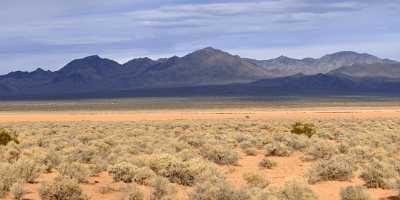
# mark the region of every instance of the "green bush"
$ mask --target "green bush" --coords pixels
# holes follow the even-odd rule
[[[291,133],[301,135],[305,135],[309,137],[314,136],[312,135],[316,134],[316,128],[314,124],[310,123],[306,123],[296,122],[296,123],[292,125],[291,129]]]
[[[340,192],[341,200],[373,200],[373,199],[370,195],[365,187],[359,186],[348,186],[350,187],[342,188]]]
[[[309,170],[306,175],[308,178],[308,182],[312,184],[322,181],[336,180],[340,181],[344,181],[352,179],[354,168],[355,170],[355,165],[350,157],[346,155],[337,155],[328,160],[323,160],[319,161],[312,166]]]
[[[8,143],[13,141],[14,142],[17,144],[19,144],[19,141],[18,141],[15,133],[7,130],[5,129],[0,128],[0,145],[7,145]]]
[[[76,180],[64,177],[57,177],[54,181],[50,183],[46,182],[41,185],[39,189],[39,193],[41,200],[86,200],[87,198],[83,195],[78,182]]]

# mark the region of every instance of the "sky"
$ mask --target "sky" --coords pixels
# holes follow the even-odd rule
[[[137,57],[149,57],[154,59],[176,55],[181,56],[198,49],[210,46],[244,57],[260,59],[267,59],[284,55],[296,58],[311,57],[319,57],[329,53],[345,50],[374,54],[380,57],[400,60],[400,0],[213,0],[86,0],[0,0],[0,75],[16,70],[30,71],[40,67],[44,69],[57,70],[72,60],[90,55],[99,55],[122,63]]]

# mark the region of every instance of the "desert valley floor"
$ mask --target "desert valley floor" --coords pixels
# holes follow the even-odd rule
[[[257,106],[226,108],[156,109],[125,110],[75,110],[71,111],[59,110],[52,111],[44,110],[28,111],[24,109],[0,111],[0,128],[15,131],[19,144],[12,142],[0,147],[0,159],[13,165],[30,163],[39,169],[31,169],[32,179],[22,184],[25,192],[24,199],[40,200],[40,188],[47,182],[51,182],[58,176],[66,176],[77,180],[84,196],[92,200],[102,199],[119,200],[128,198],[132,190],[143,194],[145,199],[213,199],[218,192],[242,193],[248,196],[236,199],[283,199],[282,194],[290,192],[285,182],[294,180],[303,187],[311,189],[317,199],[326,200],[339,200],[341,189],[350,186],[367,186],[368,192],[373,198],[390,200],[399,199],[397,187],[385,184],[400,175],[400,107],[395,101],[389,104],[369,103],[363,106],[330,105],[316,106],[269,107]],[[293,133],[293,125],[297,122],[311,125],[316,130],[311,137]],[[368,180],[368,174],[380,165],[389,175],[383,174],[380,180]],[[14,196],[9,192],[5,192],[3,199],[11,200]],[[4,174],[5,165],[0,165],[0,179]],[[130,167],[136,169],[130,174],[122,170]],[[213,193],[207,186],[217,188]],[[118,179],[118,174],[129,179]],[[391,174],[390,169],[394,170],[395,175]]]

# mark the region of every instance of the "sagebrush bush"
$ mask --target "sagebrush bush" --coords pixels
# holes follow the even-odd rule
[[[139,184],[145,185],[149,185],[153,179],[157,176],[155,172],[148,167],[143,167],[139,168],[138,167],[135,171],[134,169],[134,181]]]
[[[316,128],[314,124],[310,123],[306,123],[296,122],[296,123],[292,125],[291,129],[291,133],[297,134],[300,135],[305,135],[309,137],[314,136],[312,135],[316,134]]]
[[[35,179],[39,177],[41,170],[41,166],[37,166],[39,165],[34,161],[26,157],[24,157],[20,159],[15,163],[13,164],[11,173],[13,173],[13,176],[17,178],[15,179],[26,181],[24,182],[32,183],[36,180]]]
[[[333,141],[318,139],[319,140],[314,140],[312,141],[310,146],[305,150],[304,155],[301,159],[309,161],[313,160],[324,159],[329,159],[333,156],[339,153],[339,151],[336,145]]]
[[[176,187],[169,182],[168,179],[161,177],[156,177],[153,181],[151,187],[152,185],[152,189],[150,195],[150,200],[164,200],[174,199],[177,191]]]
[[[344,181],[349,180],[352,178],[355,167],[354,163],[350,157],[346,155],[337,155],[328,160],[321,160],[314,164],[308,171],[306,175],[309,183],[313,184],[322,181],[336,180],[340,181]]]
[[[78,182],[76,180],[64,177],[56,177],[53,182],[48,182],[42,183],[42,184],[39,189],[39,194],[41,199],[44,200],[86,200],[87,198],[83,195]]]
[[[130,190],[128,194],[128,200],[144,200],[144,194],[142,190],[138,187],[136,185],[130,188]]]
[[[227,147],[216,145],[203,145],[201,149],[201,154],[206,158],[218,164],[225,165],[232,165],[237,164],[238,160],[239,160],[239,156],[237,152],[229,147]]]
[[[201,184],[196,185],[193,192],[189,194],[189,199],[192,200],[248,200],[249,198],[248,194],[244,192],[235,190],[232,185],[225,181],[225,180],[218,179],[216,180],[208,181]]]
[[[298,179],[293,179],[285,182],[285,183],[282,190],[279,195],[279,200],[317,200],[317,198],[313,191],[311,190],[309,186],[305,181]]]
[[[265,145],[265,155],[268,156],[290,156],[294,151],[294,149],[286,144],[287,143],[279,142],[275,142]]]
[[[277,166],[277,162],[271,159],[264,157],[266,158],[264,158],[259,162],[259,166],[264,167],[268,169],[271,169]]]
[[[16,142],[14,143],[19,144],[19,140],[18,142],[15,132],[9,131],[5,129],[1,128],[0,129],[0,145],[6,145],[11,142]]]
[[[374,198],[372,198],[365,187],[359,186],[349,186],[345,188],[342,188],[340,192],[341,200],[374,200]]]
[[[121,181],[127,183],[129,183],[133,181],[135,173],[135,171],[137,168],[138,167],[134,165],[127,162],[122,162],[111,166],[108,168],[108,172],[112,177],[115,182],[117,182]]]
[[[9,163],[0,162],[0,193],[4,194],[5,192],[9,191],[9,190],[13,184],[17,181],[17,178],[13,172],[13,168],[11,164]]]
[[[257,155],[257,149],[255,148],[247,148],[243,149],[244,153],[249,156],[253,156]]]
[[[17,182],[15,183],[11,186],[10,191],[12,195],[13,199],[18,200],[22,200],[24,196],[26,193],[26,192],[23,187],[23,183],[21,182]]]
[[[89,175],[89,170],[87,166],[83,164],[76,162],[65,162],[61,164],[60,164],[58,168],[57,169],[60,174],[61,175],[70,178],[78,180],[81,183],[87,182],[87,178]]]
[[[245,173],[243,174],[243,178],[246,182],[249,187],[256,187],[263,188],[267,187],[270,183],[270,181],[266,179],[263,174],[254,172],[248,172],[250,173]]]
[[[399,178],[399,173],[397,172],[395,167],[391,164],[387,162],[378,160],[374,159],[368,163],[363,169],[362,174],[361,172],[360,178],[364,180],[365,181],[365,185],[370,188],[377,188],[390,189],[396,186],[396,182]]]

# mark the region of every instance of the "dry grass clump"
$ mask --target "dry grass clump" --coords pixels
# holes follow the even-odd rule
[[[310,123],[305,123],[297,122],[291,126],[291,133],[301,135],[306,135],[308,137],[312,137],[315,133],[316,135],[316,128],[314,124]]]
[[[366,188],[362,186],[348,186],[350,187],[342,188],[340,192],[341,200],[374,200],[368,192]]]
[[[309,140],[307,137],[300,135],[291,134],[279,133],[273,133],[271,136],[266,138],[264,147],[265,147],[265,155],[268,156],[288,156],[292,155],[293,152],[297,150],[302,150],[308,146],[309,144]]]
[[[259,162],[259,166],[264,167],[268,169],[271,169],[277,166],[277,162],[273,160],[266,157],[264,158]]]
[[[82,193],[81,189],[80,189],[78,181],[77,181],[73,179],[62,177],[57,177],[54,181],[49,183],[49,182],[42,183],[42,184],[39,189],[39,194],[41,199],[44,200],[85,200],[87,199]]]
[[[399,179],[399,174],[395,167],[390,163],[385,161],[381,161],[376,159],[374,159],[365,166],[360,176],[365,182],[365,185],[370,188],[377,188],[390,189],[396,187],[396,183]]]
[[[268,186],[271,182],[267,179],[266,178],[263,174],[255,172],[251,172],[243,174],[243,178],[246,182],[249,187],[253,187],[264,188]]]
[[[326,160],[321,160],[314,164],[309,170],[306,175],[309,183],[313,184],[321,181],[325,181],[334,180],[343,181],[350,180],[353,176],[353,172],[355,168],[352,158],[346,155],[338,155]]]

